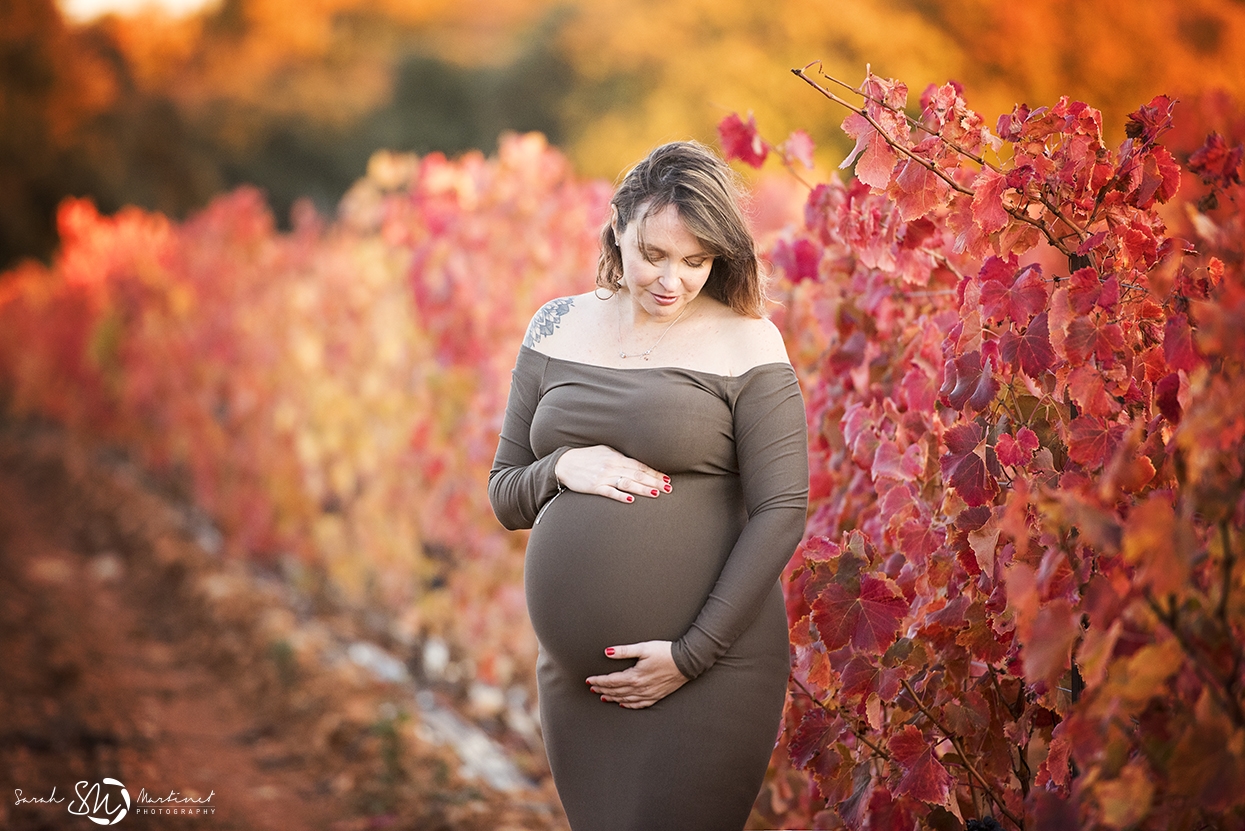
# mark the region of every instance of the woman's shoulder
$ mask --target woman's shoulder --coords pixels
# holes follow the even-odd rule
[[[790,364],[782,334],[773,322],[766,317],[756,318],[728,311],[720,317],[719,330],[723,345],[729,350],[729,357],[733,370],[732,374],[739,375],[757,367],[772,364]]]
[[[539,349],[538,345],[565,334],[567,330],[575,328],[584,316],[584,310],[593,294],[589,293],[559,297],[548,301],[538,309],[531,319],[522,344],[533,349]]]

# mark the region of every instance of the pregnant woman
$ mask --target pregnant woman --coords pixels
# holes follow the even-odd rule
[[[733,174],[721,159],[697,143],[683,142],[660,146],[627,174],[611,202],[611,221],[602,229],[596,292],[556,299],[536,312],[518,357],[488,492],[495,512],[507,529],[532,528],[525,560],[525,596],[541,649],[537,667],[541,721],[555,783],[574,831],[722,830],[743,828],[759,789],[778,733],[789,671],[789,643],[779,576],[802,534],[806,516],[808,471],[804,410],[800,391],[777,328],[763,316],[765,293],[752,239],[741,216]]]

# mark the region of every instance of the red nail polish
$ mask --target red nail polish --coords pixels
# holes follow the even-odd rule
[[[608,703],[607,700],[606,696],[602,695],[600,700],[604,703]]]
[[[656,488],[651,490],[651,495],[654,496],[658,496],[659,492]]]
[[[630,503],[634,501],[634,497],[628,495],[626,499],[627,502]]]
[[[612,647],[605,649],[605,654],[612,657],[615,653],[615,649]]]
[[[665,485],[664,490],[666,493],[670,493],[672,490],[671,486],[669,484]]]
[[[663,479],[665,483],[670,483],[671,480],[669,476],[667,476],[663,475]]]

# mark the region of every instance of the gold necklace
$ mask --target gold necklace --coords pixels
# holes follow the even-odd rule
[[[690,302],[660,335],[656,342],[646,350],[642,352],[628,354],[622,349],[623,339],[622,341],[621,320],[622,317],[621,306],[619,307],[618,324],[619,358],[624,359],[640,357],[646,361],[650,360],[650,356],[653,351],[660,343],[673,326],[677,323],[690,307]]]

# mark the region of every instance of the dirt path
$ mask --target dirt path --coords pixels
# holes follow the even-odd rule
[[[105,776],[122,782],[132,801],[176,793],[178,810],[212,810],[205,814],[141,814],[133,804],[122,827],[241,829],[472,829],[564,827],[548,788],[507,797],[460,778],[452,752],[420,742],[402,691],[371,680],[350,665],[324,666],[313,633],[239,567],[217,561],[192,542],[176,509],[133,478],[101,473],[91,456],[50,431],[0,429],[0,788],[0,827],[11,829],[93,829],[88,817],[71,815],[77,782],[98,783],[112,801],[94,814],[101,817],[121,804],[120,788],[102,784]],[[55,804],[16,804],[18,788],[25,799],[55,797]]]

